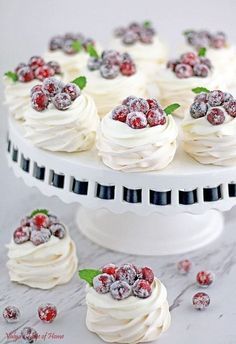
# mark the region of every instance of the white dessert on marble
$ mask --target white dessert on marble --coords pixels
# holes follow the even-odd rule
[[[49,221],[47,215],[42,214],[38,214],[33,217],[23,221],[20,226],[16,230],[11,241],[7,246],[8,250],[8,259],[7,266],[11,281],[26,285],[33,288],[50,289],[58,285],[68,283],[72,278],[77,269],[78,262],[75,245],[73,241],[70,237],[69,232],[63,224],[59,223],[58,219],[53,216]],[[42,221],[46,221],[43,226],[37,225],[37,217],[41,216]]]
[[[154,113],[158,118],[156,123],[150,125],[148,122],[149,114],[148,110],[146,114],[138,112],[138,116],[145,122],[143,126],[134,128],[129,121],[130,114],[127,110],[126,122],[115,120],[112,112],[108,113],[102,120],[97,135],[97,145],[98,153],[105,165],[113,169],[128,172],[153,171],[163,169],[173,160],[176,150],[176,139],[178,134],[178,130],[175,121],[171,115],[166,116],[163,110],[160,107],[158,113]]]
[[[212,97],[209,99],[214,99],[212,93],[216,99],[214,107],[214,102],[209,105],[209,100],[201,103],[195,100],[188,113],[186,115],[182,124],[183,134],[183,147],[185,151],[197,161],[203,164],[211,164],[223,166],[231,166],[236,164],[236,100],[230,95],[217,90],[209,93],[206,97]],[[204,93],[202,93],[200,97],[204,97]],[[223,100],[225,96],[226,101]]]

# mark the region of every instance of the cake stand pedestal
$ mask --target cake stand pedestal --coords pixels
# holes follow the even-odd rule
[[[179,148],[173,162],[163,171],[144,173],[124,173],[107,168],[99,159],[95,149],[89,152],[68,154],[48,152],[33,146],[25,139],[22,125],[10,117],[9,122],[9,134],[7,142],[8,161],[17,176],[23,178],[26,184],[32,187],[36,187],[44,194],[48,196],[57,196],[66,203],[76,203],[80,205],[77,216],[78,228],[89,238],[98,244],[110,249],[131,254],[148,255],[160,255],[181,253],[196,249],[210,243],[219,236],[223,228],[223,216],[222,212],[231,209],[236,203],[236,167],[229,167],[205,166],[196,162],[188,156]]]

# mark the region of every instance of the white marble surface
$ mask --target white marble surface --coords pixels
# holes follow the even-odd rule
[[[0,315],[0,344],[15,342],[7,339],[6,334],[16,329],[19,335],[20,328],[26,325],[35,327],[40,334],[53,332],[57,335],[63,335],[64,339],[49,339],[41,342],[67,344],[76,343],[97,344],[102,343],[97,337],[86,330],[85,323],[86,309],[84,299],[84,284],[75,276],[69,284],[47,291],[34,290],[10,282],[5,265],[7,259],[5,245],[10,239],[11,234],[22,215],[37,207],[46,207],[58,214],[70,228],[71,234],[77,245],[80,267],[97,267],[109,262],[131,262],[153,266],[157,275],[167,285],[169,302],[171,306],[172,324],[168,332],[159,340],[159,344],[195,344],[199,343],[236,344],[236,285],[236,213],[234,209],[226,215],[226,224],[224,233],[220,239],[210,246],[188,255],[196,265],[188,276],[182,276],[176,273],[176,262],[185,256],[155,257],[150,258],[127,256],[106,250],[90,242],[80,234],[75,223],[76,205],[66,205],[57,199],[44,197],[37,190],[26,187],[21,180],[16,179],[12,171],[7,168],[5,156],[6,110],[1,104],[0,129],[0,314],[5,306],[12,304],[18,306],[22,312],[21,321],[15,325],[6,325]],[[97,37],[102,41],[107,40],[109,31],[115,24],[124,23],[134,18],[143,19],[143,7],[133,0],[128,3],[124,0],[118,2],[99,0],[100,6],[93,6],[95,2],[70,0],[67,5],[64,1],[58,0],[35,2],[31,0],[12,0],[7,2],[2,0],[0,4],[0,39],[5,45],[1,47],[0,62],[0,74],[11,68],[18,62],[27,58],[32,54],[41,53],[46,47],[46,41],[52,34],[72,30],[82,30],[92,35],[95,23]],[[211,27],[215,29],[221,28],[230,33],[232,38],[236,38],[234,27],[235,0],[216,1],[211,0],[207,3],[203,0],[198,2],[179,0],[177,6],[174,1],[169,0],[162,3],[152,0],[147,0],[145,17],[159,23],[159,31],[164,32],[164,37],[176,43],[181,36],[177,33],[188,27]],[[191,308],[191,297],[198,289],[194,284],[195,273],[201,269],[212,269],[216,274],[216,283],[207,291],[211,297],[211,306],[204,312],[197,312]],[[58,319],[51,325],[41,324],[37,318],[37,306],[44,302],[56,303],[59,311]],[[114,14],[126,3],[126,11],[122,11],[119,17]],[[183,25],[183,6],[186,14],[186,25]],[[56,12],[56,21],[51,21],[51,14]],[[0,98],[2,104],[2,86]],[[169,12],[171,6],[175,9]]]

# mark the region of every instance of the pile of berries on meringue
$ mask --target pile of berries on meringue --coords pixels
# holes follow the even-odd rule
[[[109,264],[104,266],[100,272],[96,270],[97,274],[93,279],[91,284],[97,293],[101,294],[105,294],[109,293],[116,300],[122,300],[127,298],[132,295],[137,297],[143,299],[150,297],[152,293],[152,286],[154,279],[154,274],[151,268],[145,267],[139,268],[132,264],[124,264],[119,267],[113,264]],[[80,277],[84,275],[80,273]]]
[[[136,42],[140,42],[145,44],[149,44],[153,43],[153,38],[155,34],[155,31],[151,23],[152,22],[147,21],[143,23],[138,23],[134,22],[132,23],[127,27],[119,27],[115,29],[114,34],[115,36],[120,38],[122,39],[122,43],[126,45],[132,45],[136,43]]]
[[[114,108],[111,113],[112,119],[115,120],[126,123],[129,126],[134,129],[139,129],[161,125],[164,125],[166,122],[166,115],[164,111],[161,106],[156,99],[150,99],[138,98],[133,96],[129,96],[123,100],[122,104]]]
[[[31,104],[33,108],[37,111],[42,111],[46,109],[51,102],[55,107],[57,109],[62,111],[68,109],[74,100],[80,96],[81,92],[81,88],[75,83],[81,78],[86,79],[83,77],[77,78],[72,82],[64,84],[62,81],[56,78],[52,77],[51,78],[47,78],[43,81],[42,85],[35,85],[31,90]]]
[[[116,78],[120,74],[124,76],[131,76],[136,73],[136,66],[131,56],[127,53],[120,53],[115,50],[104,50],[100,58],[96,52],[96,56],[92,56],[88,61],[87,68],[92,71],[99,70],[102,77],[106,79],[112,79]]]
[[[67,33],[64,35],[60,35],[52,37],[49,43],[49,50],[53,51],[60,50],[69,55],[75,54],[82,50],[88,51],[87,50],[88,46],[94,46],[95,44],[94,40],[90,38],[86,38],[83,34],[79,33]]]
[[[46,63],[42,57],[38,56],[33,56],[29,59],[29,63],[21,63],[15,68],[14,72],[10,71],[4,74],[10,78],[14,81],[17,81],[25,83],[25,82],[29,82],[35,79],[42,81],[46,78],[61,74],[61,68],[59,64],[55,61],[50,61]]]
[[[223,48],[227,46],[227,38],[225,33],[223,32],[210,33],[208,30],[203,30],[197,31],[193,30],[189,30],[185,32],[184,33],[188,44],[197,48],[198,49],[202,47],[210,47],[216,49],[218,49]]]
[[[202,117],[206,117],[207,121],[213,125],[218,125],[223,124],[225,120],[227,115],[236,118],[236,100],[230,93],[219,90],[208,91],[208,90],[204,88],[205,92],[200,92],[195,98],[193,103],[190,108],[190,114],[192,118],[197,119]]]
[[[167,63],[167,68],[171,69],[174,73],[175,73],[176,77],[181,78],[200,77],[207,77],[211,71],[212,69],[212,64],[210,60],[206,57],[204,56],[200,56],[195,52],[189,52],[182,54],[179,59],[175,59],[171,60]],[[205,51],[204,51],[202,55],[205,55]]]
[[[66,230],[64,226],[55,215],[49,214],[48,210],[44,209],[37,209],[32,212],[31,215],[26,217],[22,219],[19,227],[15,230],[13,235],[13,239],[16,244],[22,244],[30,241],[33,245],[37,246],[45,243],[49,241],[52,235],[60,239],[64,238],[66,234]]]

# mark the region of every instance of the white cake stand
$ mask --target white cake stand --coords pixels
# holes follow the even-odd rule
[[[98,244],[110,249],[132,254],[147,255],[161,255],[181,253],[196,249],[210,243],[219,236],[223,228],[223,217],[222,212],[228,210],[236,204],[236,167],[227,167],[206,166],[199,164],[189,157],[179,148],[172,164],[163,171],[148,173],[126,173],[110,170],[100,161],[95,150],[90,152],[68,154],[47,152],[31,145],[22,135],[22,126],[11,118],[9,122],[8,153],[8,160],[16,175],[22,178],[27,185],[36,187],[44,194],[48,196],[57,196],[66,203],[76,202],[80,205],[77,218],[80,230],[90,239]]]

